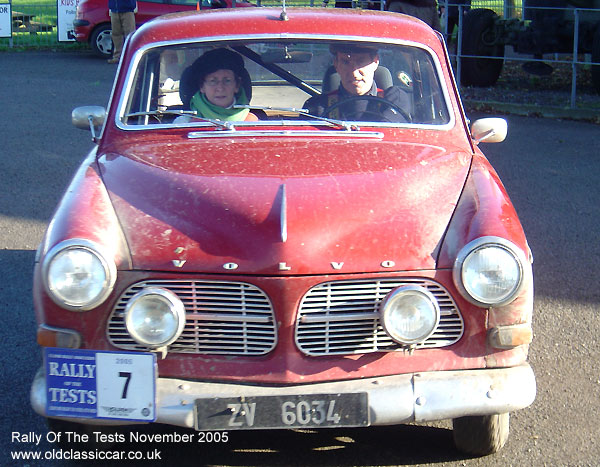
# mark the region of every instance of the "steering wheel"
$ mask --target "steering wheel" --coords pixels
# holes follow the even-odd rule
[[[323,112],[322,116],[326,117],[334,110],[342,105],[347,103],[361,100],[365,100],[382,104],[404,117],[406,121],[410,123],[412,120],[409,114],[395,104],[381,97],[369,95],[360,95],[358,96],[353,96],[337,102],[326,108]],[[366,110],[362,111],[356,111],[347,115],[349,121],[354,119],[351,117],[358,117],[359,115],[370,114],[375,115],[379,118],[383,118],[388,122],[395,123],[387,117],[386,117],[381,113],[370,110]]]

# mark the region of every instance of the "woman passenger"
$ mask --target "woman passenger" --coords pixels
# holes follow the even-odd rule
[[[223,48],[209,50],[196,60],[192,66],[192,76],[196,77],[197,90],[189,102],[190,109],[196,112],[198,117],[212,119],[217,119],[225,121],[255,121],[259,119],[247,109],[232,107],[236,105],[249,105],[249,99],[246,94],[242,81],[242,76],[247,75],[242,57],[236,52]],[[182,119],[175,120],[180,123]]]

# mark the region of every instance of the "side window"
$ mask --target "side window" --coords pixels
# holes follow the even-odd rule
[[[146,55],[139,63],[135,73],[133,83],[129,91],[129,96],[127,104],[124,110],[124,115],[121,121],[128,125],[146,125],[150,123],[154,123],[153,118],[148,114],[158,109],[158,104],[157,99],[159,87],[159,55],[150,53]]]

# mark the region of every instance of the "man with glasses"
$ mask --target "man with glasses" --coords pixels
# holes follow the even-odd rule
[[[410,117],[407,112],[409,101],[408,93],[409,83],[406,90],[396,86],[391,86],[386,89],[379,88],[375,80],[375,73],[379,66],[379,55],[377,50],[366,45],[339,44],[330,46],[333,57],[333,65],[340,78],[340,84],[338,88],[324,94],[310,98],[304,106],[314,115],[343,120],[360,121],[409,122]]]

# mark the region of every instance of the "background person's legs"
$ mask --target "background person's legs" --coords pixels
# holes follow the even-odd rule
[[[121,19],[122,15],[121,13],[111,12],[111,34],[113,45],[113,54],[112,58],[107,61],[110,63],[118,63],[122,49],[124,40],[124,33]]]
[[[109,63],[118,63],[123,48],[124,40],[130,33],[134,32],[136,27],[135,22],[135,15],[133,12],[115,13],[111,12],[111,24],[112,32],[111,32],[113,44],[113,57],[109,61]]]

